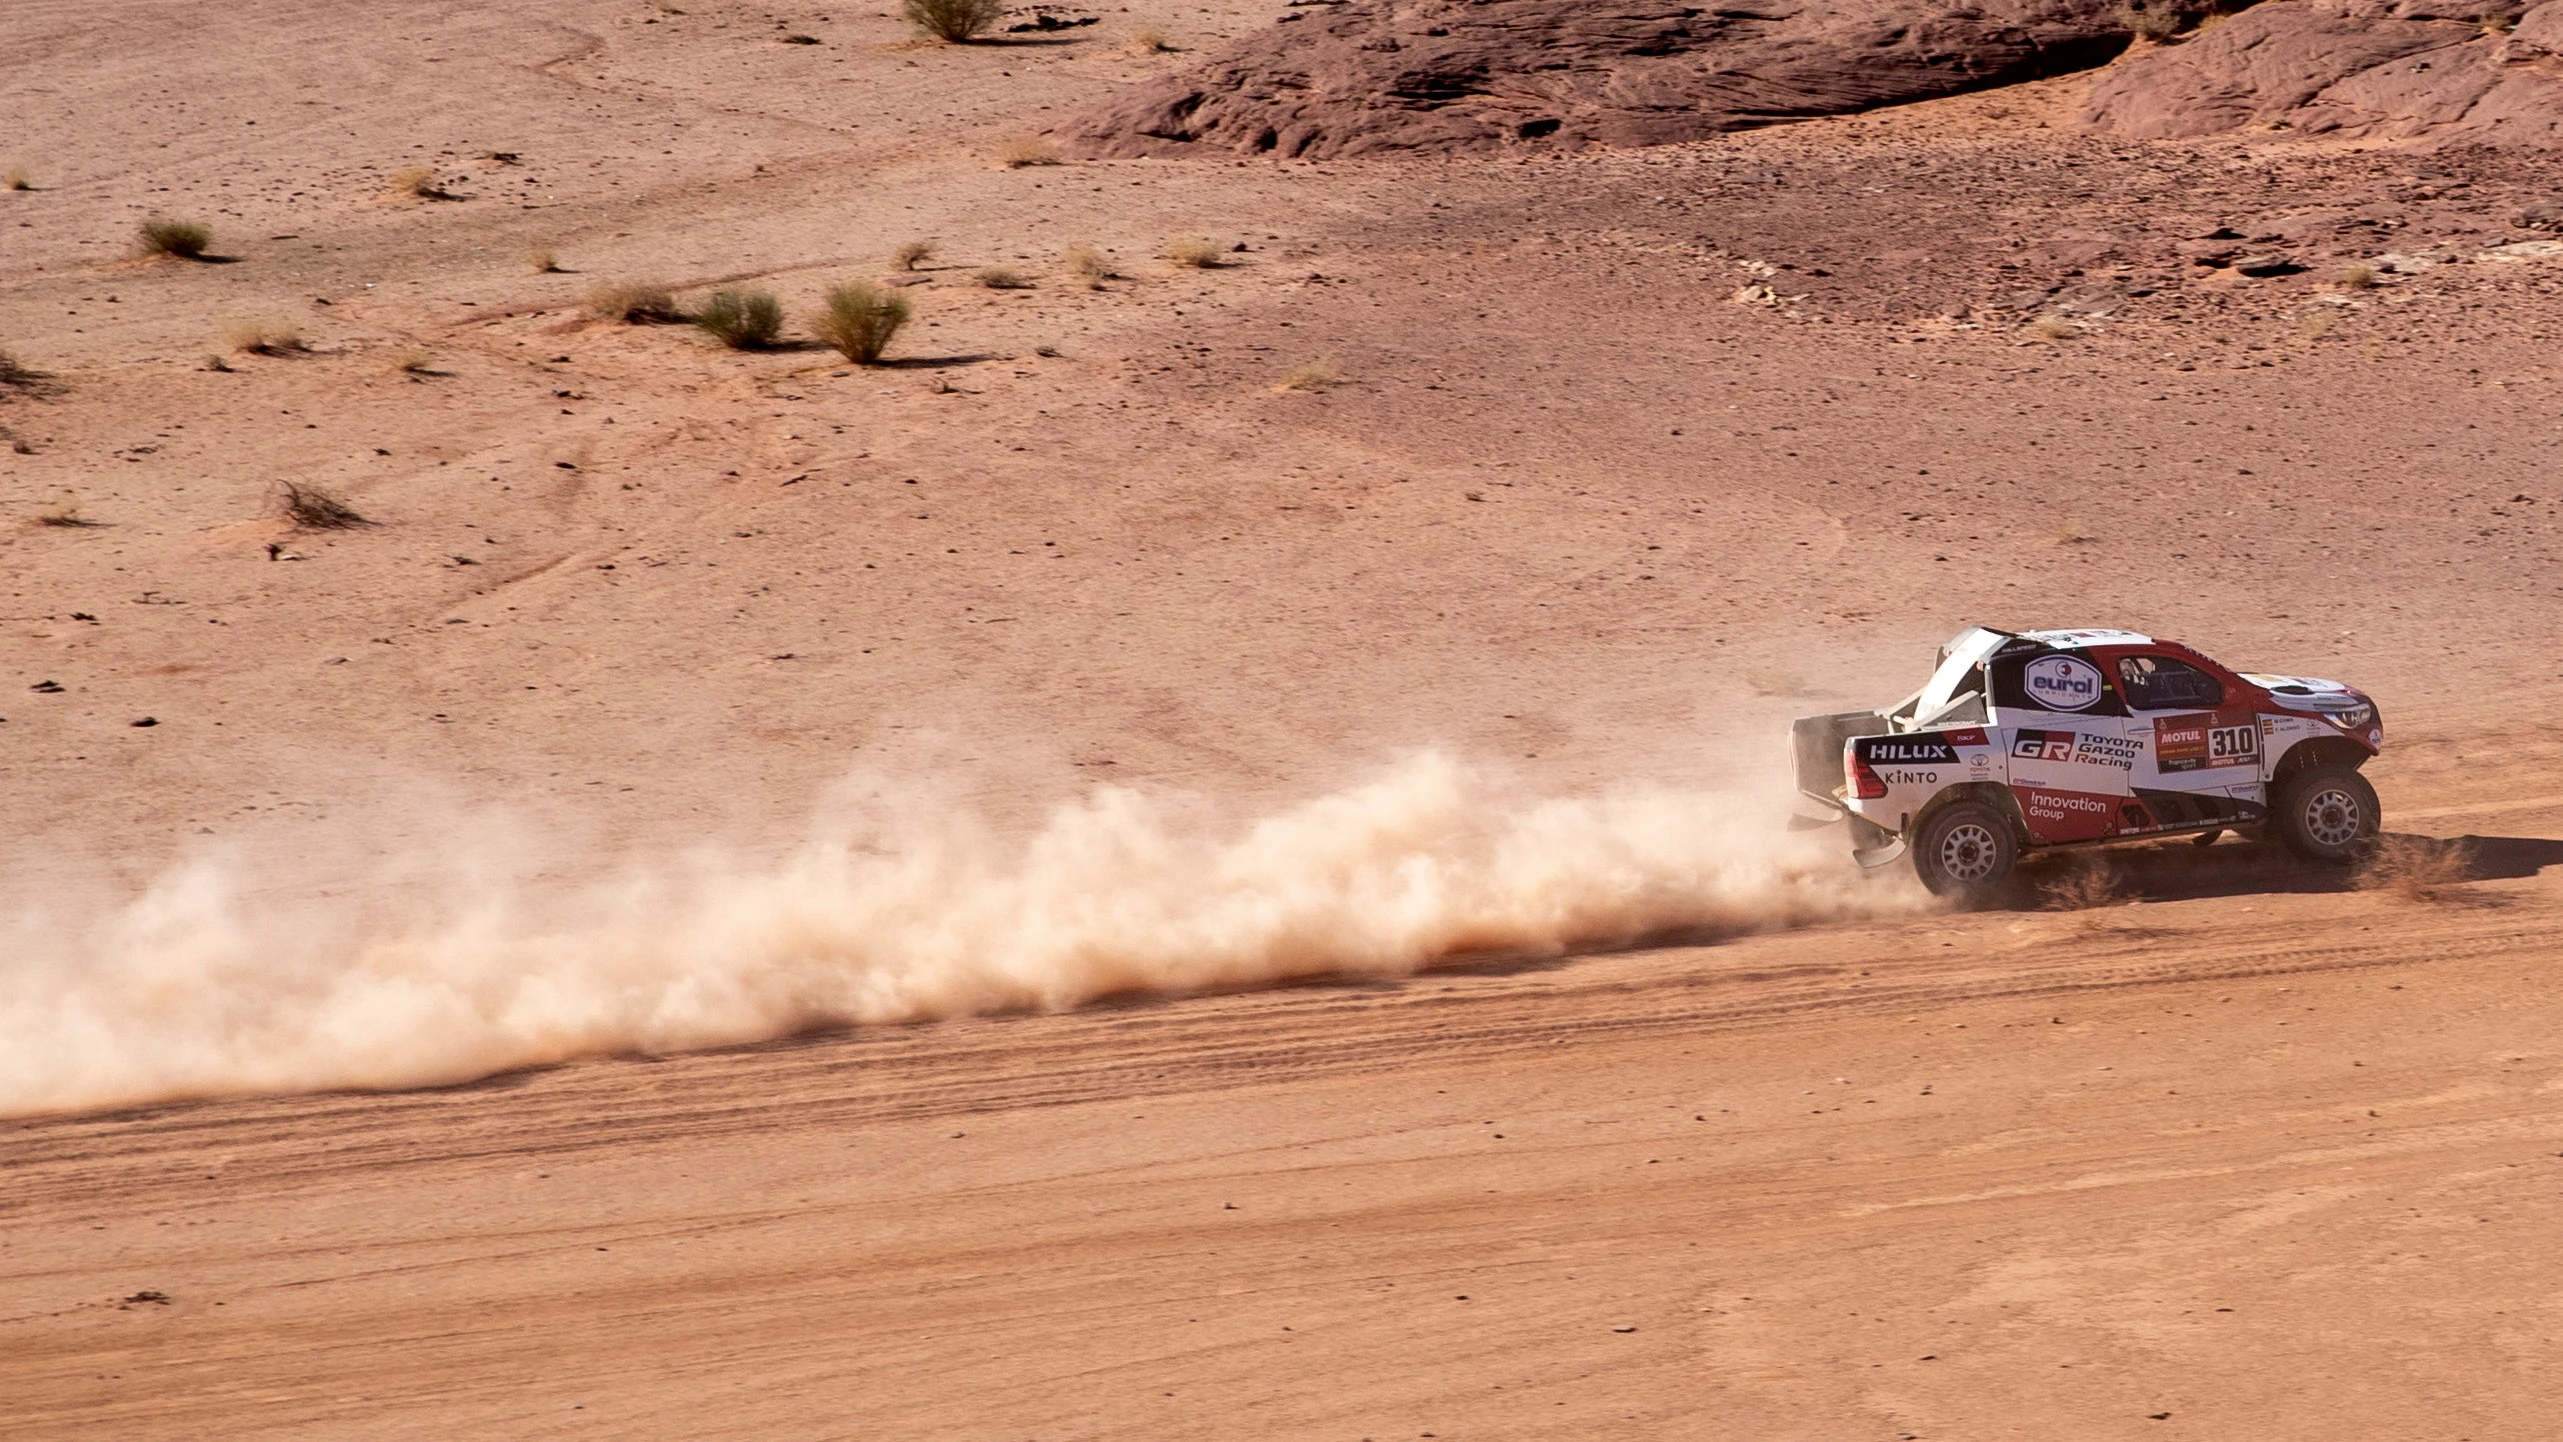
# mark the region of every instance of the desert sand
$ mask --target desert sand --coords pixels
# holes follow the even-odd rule
[[[2553,1433],[2563,1075],[2551,974],[2560,953],[2563,265],[2552,154],[2251,128],[2157,140],[2094,124],[2148,47],[2093,72],[1677,144],[1323,158],[1018,156],[1293,12],[1224,2],[944,47],[874,8],[16,3],[0,13],[0,168],[0,347],[36,372],[0,403],[0,1436],[2343,1438],[2537,1439]],[[2096,904],[1952,914],[1785,821],[1785,720],[1901,694],[1964,624],[2137,626],[2251,669],[2340,677],[2380,698],[2387,831],[2468,841],[2471,878],[2424,891],[2369,887],[2239,840],[2115,852]],[[727,352],[689,328],[590,319],[590,287],[769,288],[793,317],[779,349]],[[809,345],[802,320],[831,283],[897,279],[916,316],[875,368]],[[136,258],[134,228],[156,214],[211,224],[212,259]],[[373,524],[301,530],[277,512],[282,483],[324,487]],[[240,323],[290,327],[303,350],[234,352]],[[1092,289],[1063,260],[1076,244],[1112,257]],[[1162,259],[1183,238],[1221,246],[1215,268]],[[2031,867],[2059,895],[2085,862]]]

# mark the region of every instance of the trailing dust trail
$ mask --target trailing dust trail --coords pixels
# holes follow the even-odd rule
[[[1728,935],[1922,906],[1916,887],[1859,878],[1832,839],[1787,835],[1779,807],[1724,794],[1652,790],[1519,802],[1491,777],[1429,754],[1370,782],[1238,827],[1189,820],[1182,806],[1112,787],[1060,806],[1030,837],[1005,840],[948,808],[889,803],[833,819],[833,834],[768,869],[701,862],[559,897],[464,874],[444,901],[403,904],[416,915],[364,915],[355,903],[252,901],[260,868],[240,862],[185,865],[123,905],[85,916],[24,910],[0,926],[0,1115],[229,1094],[441,1084],[580,1055],[740,1044],[823,1026],[1068,1008],[1111,993],[1229,988],[1324,975],[1397,976],[1472,951],[1557,952],[1669,933]],[[489,838],[452,837],[458,856]]]

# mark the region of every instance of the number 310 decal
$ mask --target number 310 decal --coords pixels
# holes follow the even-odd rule
[[[2259,752],[2259,727],[2255,724],[2211,728],[2208,732],[2208,751],[2210,764],[2231,764],[2255,760]]]

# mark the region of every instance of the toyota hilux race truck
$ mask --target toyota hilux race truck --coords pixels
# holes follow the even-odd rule
[[[2379,830],[2379,801],[2358,769],[2382,747],[2381,716],[2370,697],[2335,681],[2230,671],[2187,646],[2116,630],[2002,631],[1974,626],[1949,642],[1927,684],[1888,710],[1801,718],[1791,728],[1799,790],[1849,821],[1858,860],[1884,866],[1909,851],[1920,879],[1937,894],[1986,899],[2005,888],[2017,859],[2027,850],[2187,834],[2208,845],[2227,829],[2273,836],[2307,859],[2336,863],[2350,858]]]

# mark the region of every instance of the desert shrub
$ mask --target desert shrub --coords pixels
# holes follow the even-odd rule
[[[1319,391],[1339,383],[1341,375],[1331,363],[1319,361],[1296,367],[1287,373],[1280,383],[1282,389],[1290,391]]]
[[[396,349],[388,355],[387,360],[391,368],[398,373],[416,375],[433,374],[433,358],[430,352],[420,347],[410,346]]]
[[[0,386],[24,388],[30,387],[43,378],[43,374],[6,351],[0,349]]]
[[[912,240],[897,247],[892,254],[892,261],[895,267],[902,271],[914,271],[918,265],[934,256],[938,247],[933,240]]]
[[[95,528],[103,523],[83,517],[81,504],[75,495],[65,494],[56,504],[38,513],[35,519],[39,525],[61,528]]]
[[[809,321],[809,332],[854,363],[868,365],[878,361],[894,336],[910,317],[911,305],[903,291],[857,280],[834,287],[826,295],[822,310]]]
[[[978,272],[975,279],[983,287],[994,289],[1032,289],[1032,282],[1020,272],[1006,267],[988,267]]]
[[[1144,26],[1133,32],[1129,47],[1136,53],[1145,55],[1167,52],[1174,49],[1162,29],[1154,26]]]
[[[2473,879],[2472,855],[2466,842],[2411,835],[2386,835],[2377,839],[2357,872],[2356,883],[2360,890],[2384,892],[2411,901],[2441,900],[2448,888]]]
[[[23,167],[12,166],[0,171],[0,187],[12,191],[27,191],[33,189],[29,173]]]
[[[537,248],[528,253],[528,262],[534,274],[551,274],[560,273],[556,252],[548,248]]]
[[[904,13],[907,19],[924,31],[948,43],[965,43],[971,41],[1001,16],[1005,7],[1002,0],[904,0]]]
[[[2179,33],[2183,18],[2178,12],[2165,8],[2149,8],[2123,4],[2113,12],[2118,22],[2135,36],[2158,43],[2166,42]]]
[[[142,253],[193,259],[201,257],[212,244],[211,228],[201,223],[155,216],[145,221],[138,230]]]
[[[2378,271],[2374,265],[2362,261],[2345,267],[2336,279],[2343,289],[2360,290],[2374,288],[2378,283]]]
[[[727,289],[714,292],[693,318],[694,324],[733,349],[757,349],[771,345],[782,330],[783,311],[775,296],[763,291]]]
[[[401,197],[426,199],[441,198],[444,193],[437,183],[434,170],[424,166],[410,166],[395,171],[389,179],[388,185],[391,193]]]
[[[1219,267],[1224,264],[1223,253],[1218,245],[1206,239],[1195,237],[1170,240],[1163,250],[1164,258],[1170,263],[1180,267],[1206,269]]]
[[[1101,289],[1103,281],[1114,275],[1109,259],[1103,251],[1091,245],[1080,244],[1069,246],[1063,255],[1063,268],[1090,289]]]
[[[623,282],[603,284],[590,289],[584,301],[584,308],[592,318],[631,324],[677,321],[682,318],[669,291],[665,287],[647,283]]]
[[[299,528],[316,530],[351,529],[375,524],[340,498],[316,486],[308,486],[289,481],[281,483],[278,504],[280,514]]]
[[[1025,137],[1009,143],[1001,153],[1002,163],[1009,169],[1017,168],[1060,165],[1062,161],[1056,150],[1046,141],[1038,137]]]
[[[2070,338],[2079,333],[2072,321],[2061,315],[2050,313],[2035,318],[2025,328],[2031,335],[2048,340],[2061,340]]]
[[[308,350],[308,345],[294,326],[281,320],[262,319],[235,321],[225,328],[224,336],[227,347],[236,352],[273,356],[296,354]]]

